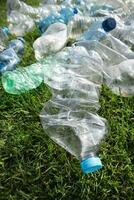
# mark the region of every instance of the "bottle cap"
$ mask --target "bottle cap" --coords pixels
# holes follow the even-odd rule
[[[103,21],[102,25],[103,29],[107,32],[109,32],[116,28],[116,20],[113,18],[107,18],[107,19]]]
[[[10,33],[9,29],[7,28],[9,27],[3,27],[2,29],[5,34],[9,35]]]
[[[91,157],[87,159],[82,161],[81,163],[81,167],[84,174],[92,173],[95,172],[103,167],[102,163],[99,157]]]
[[[79,13],[78,12],[78,9],[77,8],[73,8],[74,15],[75,14]]]

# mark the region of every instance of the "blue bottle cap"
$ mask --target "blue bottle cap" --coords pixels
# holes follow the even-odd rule
[[[10,33],[9,29],[7,28],[9,27],[3,27],[2,29],[5,34],[9,35]]]
[[[73,13],[76,14],[78,13],[78,9],[77,8],[73,8]]]
[[[82,161],[81,163],[81,167],[84,174],[92,173],[95,172],[103,167],[102,163],[99,157],[91,157],[87,159]]]
[[[103,29],[107,32],[109,32],[116,28],[116,20],[113,18],[107,18],[107,19],[103,21],[102,25]]]

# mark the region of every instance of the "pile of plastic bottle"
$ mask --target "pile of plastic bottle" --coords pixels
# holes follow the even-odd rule
[[[40,114],[41,121],[46,134],[54,141],[64,148],[73,155],[80,161],[82,170],[85,174],[97,171],[103,167],[102,163],[97,154],[100,143],[107,133],[107,123],[105,119],[96,114],[100,107],[99,103],[100,91],[102,84],[107,84],[110,89],[115,93],[126,97],[130,96],[134,94],[134,54],[131,49],[134,43],[134,18],[133,11],[134,5],[133,0],[54,0],[42,1],[38,7],[29,6],[25,2],[17,0],[7,0],[8,16],[9,29],[4,28],[0,30],[0,71],[2,74],[2,82],[4,90],[10,94],[19,95],[32,89],[36,88],[43,82],[49,86],[52,90],[52,98],[45,104],[43,109]],[[33,45],[37,62],[24,68],[15,68],[19,62],[24,49],[24,41],[23,37],[25,33],[34,29],[36,26],[40,32],[40,37],[36,39]],[[15,34],[17,39],[11,41],[6,45],[5,41],[7,40],[9,34]]]

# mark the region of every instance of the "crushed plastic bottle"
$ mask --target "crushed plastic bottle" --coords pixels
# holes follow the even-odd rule
[[[78,10],[75,8],[64,8],[60,10],[59,13],[54,13],[50,14],[50,15],[39,22],[39,28],[42,34],[43,33],[44,33],[50,25],[56,23],[56,22],[60,22],[66,24],[68,24],[69,21],[73,19],[71,18],[75,17],[73,16],[78,13]]]
[[[54,4],[53,3],[49,1],[44,5],[38,6],[40,7],[33,7],[29,5],[22,1],[18,0],[7,0],[7,4],[8,14],[9,16],[12,12],[13,11],[17,11],[22,14],[26,15],[32,18],[33,19],[42,19],[40,18],[46,17],[53,11],[59,11],[60,9],[60,7],[58,5]]]
[[[120,95],[126,97],[134,95],[134,60],[132,59],[130,60],[126,60],[117,65],[112,66],[107,69],[107,74],[108,72],[110,79],[109,77],[106,81],[107,84],[112,90],[115,94]]]
[[[9,24],[9,29],[11,33],[16,35],[17,36],[22,36],[27,32],[31,31],[35,27],[35,23],[33,19],[30,16],[26,15],[23,14],[17,11],[13,10],[10,15],[9,15],[7,19]]]
[[[106,39],[106,41],[104,41],[104,45],[105,44],[110,47],[111,45],[111,49],[112,48],[116,51],[123,55],[127,58],[130,59],[134,59],[134,53],[129,46],[120,40],[109,34]]]
[[[94,40],[95,41],[81,41],[74,44],[76,46],[80,46],[85,47],[88,52],[93,51],[97,52],[100,56],[103,61],[103,71],[105,74],[105,70],[111,66],[120,64],[122,62],[126,60],[127,60],[127,58],[118,52],[111,48],[99,42]]]
[[[43,58],[48,55],[50,55],[59,51],[66,45],[68,39],[67,30],[67,26],[65,24],[61,23],[55,23],[51,25],[50,25],[45,33],[40,37],[33,43],[33,47],[35,51],[35,57],[38,61],[39,60]]]
[[[4,50],[1,54],[0,52],[0,73],[4,73],[6,71],[15,70],[16,66],[20,61],[20,60],[15,51],[13,51],[15,50],[11,48],[9,49]]]
[[[7,48],[11,48],[14,49],[14,50],[18,56],[22,56],[24,52],[24,48],[25,40],[21,37],[16,38],[18,39],[11,40],[8,44]]]
[[[4,73],[6,71],[10,71],[15,70],[17,65],[20,61],[20,58],[18,57],[21,57],[24,51],[24,39],[22,38],[16,38],[18,39],[11,40],[8,44],[6,50],[5,50],[1,53],[0,54],[0,73]]]
[[[19,94],[30,90],[38,87],[44,79],[47,80],[51,80],[51,76],[55,77],[57,80],[58,76],[60,81],[60,77],[55,70],[60,71],[61,65],[69,64],[70,60],[70,58],[72,63],[77,61],[76,57],[75,56],[76,52],[70,56],[69,57],[66,55],[66,51],[62,50],[63,51],[62,56],[60,52],[55,55],[56,56],[51,56],[46,59],[44,59],[37,63],[27,67],[23,68],[19,68],[12,72],[7,72],[3,74],[2,79],[4,89],[9,93],[14,94]],[[86,56],[86,50],[84,51],[83,48],[80,48],[81,52],[78,52],[82,54],[80,57],[81,59],[78,60],[78,63],[82,62],[80,63],[82,64],[77,66],[80,67],[75,69],[80,73],[82,73],[84,67],[87,71],[93,72],[88,75],[91,81],[91,79],[95,84],[99,84],[102,83],[103,79],[102,74],[101,75],[102,68],[100,68],[101,67],[103,62],[98,54],[93,51],[89,52],[93,54],[90,55],[89,53]],[[84,61],[88,65],[89,60],[91,64],[91,65],[88,69],[86,65],[83,66]],[[68,47],[68,53],[70,48],[71,49],[74,47],[70,47],[69,49]],[[83,51],[84,55],[88,58],[83,57]],[[98,66],[98,62],[99,62],[99,66]],[[60,64],[59,62],[60,59]],[[63,59],[63,64],[62,62]],[[75,62],[74,65],[75,67]],[[98,67],[99,67],[99,71],[98,68]],[[55,68],[56,65],[56,69]]]
[[[2,76],[2,80],[3,86],[6,92],[10,93],[11,94],[19,94],[24,93],[32,89],[34,89],[38,87],[42,82],[44,78],[46,71],[50,70],[51,68],[51,59],[53,58],[49,58],[49,59],[33,64],[30,66],[23,68],[19,68],[13,71],[9,71],[5,72]]]
[[[100,21],[94,22],[87,31],[82,34],[78,40],[78,41],[87,40],[96,40],[98,41],[105,38],[108,35],[106,34],[116,28],[116,20],[113,18],[108,18],[102,22]]]
[[[90,56],[95,54],[91,53],[88,57],[88,52],[82,47],[76,47],[72,48],[66,48],[63,52],[63,57],[61,51],[59,54],[59,61],[61,56],[61,63],[62,63],[59,67],[53,68],[53,74],[47,74],[48,78],[44,79],[45,83],[49,85],[53,90],[53,96],[51,100],[46,104],[43,110],[40,115],[41,121],[44,129],[50,138],[64,148],[73,155],[80,161],[82,170],[84,174],[92,173],[102,168],[102,164],[100,159],[97,155],[98,147],[101,141],[107,133],[106,120],[102,118],[96,114],[96,110],[98,110],[99,100],[98,81],[98,77],[99,73],[96,74],[90,60]],[[68,64],[63,60],[66,54],[68,62]],[[85,63],[89,63],[85,66],[84,68]],[[98,67],[98,72],[101,70]]]

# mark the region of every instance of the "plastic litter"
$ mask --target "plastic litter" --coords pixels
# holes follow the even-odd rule
[[[19,68],[13,71],[7,71],[2,74],[2,83],[6,92],[17,95],[38,87],[43,82],[49,86],[52,90],[52,98],[45,104],[43,109],[40,114],[41,121],[46,134],[54,141],[73,155],[79,160],[83,173],[85,174],[94,172],[102,168],[102,162],[98,155],[98,151],[100,143],[106,137],[108,126],[106,120],[97,114],[100,107],[99,101],[101,85],[104,83],[116,94],[126,97],[134,95],[134,54],[131,48],[134,43],[134,20],[133,12],[134,4],[132,0],[98,0],[50,0],[42,0],[40,4],[37,8],[28,5],[22,1],[17,0],[7,1],[9,28],[10,32],[20,36],[33,29],[35,25],[39,26],[42,35],[35,41],[33,45],[35,52],[35,56],[38,62],[24,68]],[[0,69],[4,69],[3,65],[6,63],[7,69],[11,69],[10,64],[15,69],[17,63],[23,51],[23,44],[13,41],[9,43],[8,49],[4,51],[0,55],[1,62]],[[76,42],[71,46],[65,47],[68,40],[73,40]],[[43,58],[48,55],[50,57]]]
[[[57,54],[59,64],[49,73],[45,74],[44,82],[50,86],[53,90],[53,94],[52,98],[45,106],[43,110],[40,115],[41,121],[44,129],[48,136],[57,143],[64,148],[78,159],[80,160],[82,170],[85,174],[97,171],[97,170],[102,168],[102,164],[100,159],[97,155],[98,147],[102,139],[103,139],[107,132],[106,120],[97,115],[96,112],[99,107],[99,85],[102,81],[102,75],[100,72],[101,67],[97,69],[98,64],[98,60],[95,67],[95,59],[97,60],[92,51],[90,52],[90,56],[84,47],[73,47],[71,48],[67,48],[63,51]],[[83,63],[89,63],[89,65],[84,66]],[[101,60],[100,65],[103,64]],[[68,62],[66,64],[66,58]]]
[[[58,12],[53,14],[53,13],[49,15],[50,16],[44,18],[44,19],[39,22],[39,28],[42,34],[43,33],[44,33],[50,25],[56,23],[56,22],[60,22],[66,24],[68,24],[69,21],[72,20],[72,19],[74,16],[75,15],[79,12],[78,11],[76,8],[64,8],[62,9]]]
[[[8,44],[6,49],[0,53],[0,73],[4,73],[6,71],[10,71],[15,70],[17,65],[20,61],[20,57],[21,57],[24,51],[24,42],[25,42],[23,38],[16,38],[18,39],[11,40]]]
[[[38,60],[43,59],[45,56],[50,55],[59,51],[66,45],[68,39],[67,30],[67,26],[65,24],[61,23],[57,22],[59,23],[55,23],[49,26],[45,33],[40,37],[33,43],[33,47],[35,51],[35,58]]]
[[[94,22],[87,31],[82,34],[78,40],[78,41],[85,40],[96,40],[98,41],[105,38],[108,35],[106,34],[116,28],[116,20],[113,18],[108,18],[102,22],[100,21]]]

